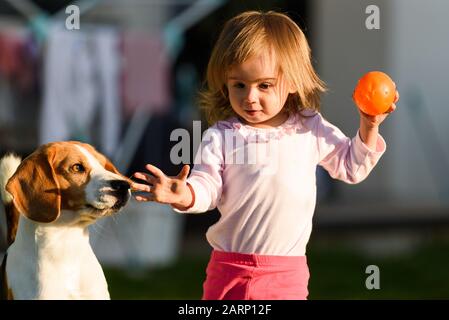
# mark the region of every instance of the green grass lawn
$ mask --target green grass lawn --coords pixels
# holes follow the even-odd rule
[[[413,252],[392,257],[372,258],[351,251],[344,247],[338,247],[334,249],[319,247],[308,247],[308,259],[311,275],[309,286],[309,299],[449,299],[449,243],[438,243],[421,247]],[[105,272],[108,282],[112,299],[200,299],[208,257],[209,256],[182,256],[170,267],[150,270],[137,275],[131,275],[119,270],[105,268]],[[365,273],[366,267],[373,264],[378,265],[380,272],[380,289],[368,290],[365,286],[365,280],[370,275]]]
[[[208,256],[200,257],[195,257],[181,256],[176,263],[169,267],[161,268],[157,268],[144,272],[133,273],[129,274],[121,270],[104,268],[105,275],[108,282],[111,299],[160,299],[164,300],[169,299],[192,299],[197,300],[201,298],[202,290],[202,284],[204,280],[205,268],[208,261]]]

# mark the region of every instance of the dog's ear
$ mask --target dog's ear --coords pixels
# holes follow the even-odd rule
[[[51,148],[41,151],[37,151],[22,161],[16,172],[9,180],[6,186],[6,190],[13,196],[13,202],[16,209],[30,219],[34,221],[47,223],[56,220],[60,214],[61,198],[59,186],[52,163],[55,153]]]

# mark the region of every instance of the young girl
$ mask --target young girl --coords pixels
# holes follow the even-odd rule
[[[207,71],[207,90],[202,93],[202,102],[209,122],[213,125],[205,133],[190,176],[187,164],[177,177],[169,177],[152,165],[145,166],[151,174],[137,172],[134,176],[149,184],[134,183],[133,189],[145,192],[135,198],[139,201],[154,201],[172,205],[176,211],[184,213],[198,213],[218,208],[221,214],[219,221],[208,229],[206,236],[213,249],[206,273],[203,299],[307,299],[309,272],[306,260],[306,246],[311,233],[316,197],[315,167],[320,164],[335,178],[353,184],[366,178],[384,152],[387,145],[379,134],[379,125],[388,115],[369,116],[360,112],[360,128],[353,139],[348,138],[337,128],[325,120],[318,111],[320,93],[324,91],[324,86],[312,67],[308,43],[301,29],[286,15],[272,11],[264,12],[243,12],[227,22],[212,52]],[[396,108],[392,103],[389,113]]]

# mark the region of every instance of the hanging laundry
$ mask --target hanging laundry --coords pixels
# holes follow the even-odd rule
[[[0,75],[7,80],[14,86],[23,93],[27,93],[36,88],[37,80],[38,53],[35,49],[35,45],[36,45],[31,33],[24,28],[11,28],[0,31]]]
[[[163,113],[169,111],[170,101],[170,96],[169,83],[170,77],[169,58],[161,36],[153,36],[135,31],[122,32],[121,47],[123,57],[122,76],[122,90],[125,116],[131,116],[137,108],[142,108],[152,113]]]
[[[44,74],[44,92],[43,103],[40,121],[40,143],[46,143],[51,141],[73,139],[84,141],[97,144],[102,152],[109,156],[113,155],[118,144],[121,124],[120,109],[119,80],[120,61],[118,47],[119,43],[117,33],[112,29],[104,27],[89,28],[89,33],[80,31],[74,32],[55,26],[49,30],[47,53],[45,57]],[[98,137],[91,135],[93,128],[98,131],[99,139],[98,144],[94,139]]]

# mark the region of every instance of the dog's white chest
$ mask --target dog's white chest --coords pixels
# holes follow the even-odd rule
[[[87,231],[81,228],[67,227],[35,227],[33,232],[33,222],[20,219],[18,237],[8,251],[7,269],[8,281],[16,299],[109,299],[107,284],[102,269],[91,248]]]

